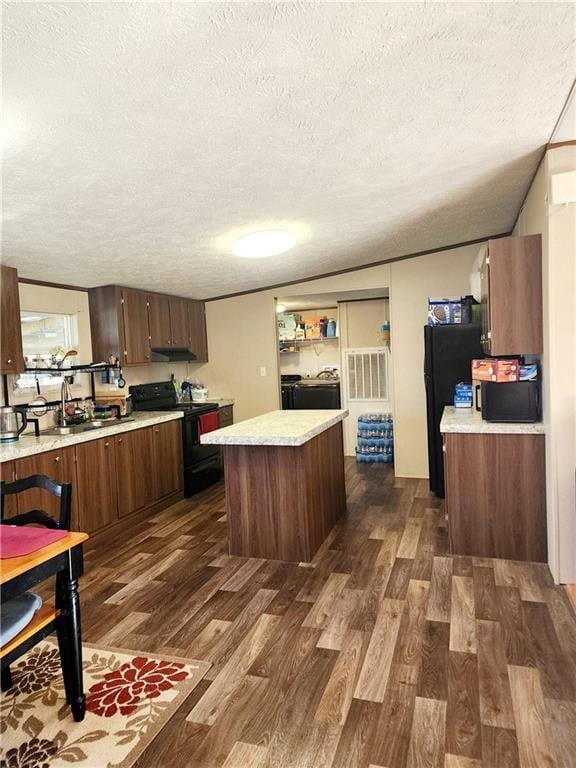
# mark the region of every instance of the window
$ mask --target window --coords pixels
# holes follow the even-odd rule
[[[78,348],[78,326],[76,314],[55,313],[28,311],[21,311],[21,323],[23,347],[23,352],[28,369],[54,367],[57,371],[56,364],[62,360],[67,351]],[[28,372],[20,376],[16,383],[18,389],[36,388],[36,379],[40,385],[46,387],[58,387],[62,381],[62,376],[48,373],[34,373]],[[77,359],[70,362],[77,362]]]

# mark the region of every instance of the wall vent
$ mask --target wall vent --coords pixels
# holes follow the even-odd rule
[[[388,356],[389,352],[387,348],[349,349],[344,352],[346,372],[347,402],[369,401],[373,402],[388,400]]]

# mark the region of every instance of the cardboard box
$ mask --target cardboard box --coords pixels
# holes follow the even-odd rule
[[[478,360],[472,360],[472,377],[473,381],[488,381],[504,383],[507,382],[516,382],[519,378],[519,371],[520,365],[518,360],[486,359],[480,359]]]
[[[320,320],[323,319],[319,316],[309,316],[304,319],[305,327],[305,339],[320,339],[321,335]]]

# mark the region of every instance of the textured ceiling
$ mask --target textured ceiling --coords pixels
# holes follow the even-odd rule
[[[573,4],[440,3],[84,3],[54,4],[44,2],[7,4],[3,14],[3,96],[6,125],[3,186],[4,262],[18,267],[23,277],[89,286],[112,282],[205,298],[286,281],[510,230],[543,146],[557,119],[574,76],[574,8]],[[301,243],[284,256],[247,262],[228,253],[230,233],[271,224],[297,227]]]

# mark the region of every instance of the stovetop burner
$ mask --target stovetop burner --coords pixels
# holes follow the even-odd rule
[[[199,403],[179,401],[175,390],[171,382],[160,382],[130,386],[129,390],[135,411],[168,411],[179,410],[188,415],[205,413],[217,410],[219,405],[212,403]]]

